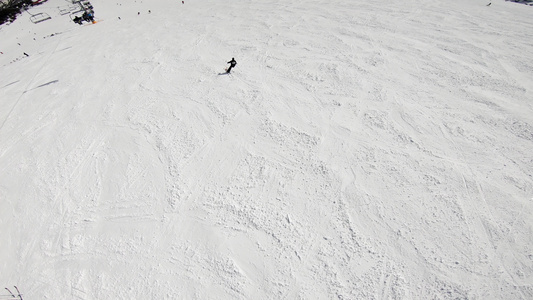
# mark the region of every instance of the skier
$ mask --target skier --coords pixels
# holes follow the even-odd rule
[[[232,58],[232,60],[228,62],[226,62],[230,64],[230,67],[227,69],[226,70],[227,73],[230,73],[231,69],[235,67],[237,63],[236,62],[234,58]]]

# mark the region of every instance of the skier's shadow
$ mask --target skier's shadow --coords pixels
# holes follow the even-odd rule
[[[227,72],[223,72],[225,73],[218,73],[218,75],[229,75],[229,73]]]

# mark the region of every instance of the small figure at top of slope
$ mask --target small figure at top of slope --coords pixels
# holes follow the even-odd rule
[[[91,11],[87,11],[82,15],[82,19],[87,22],[90,22],[94,23],[94,13]]]
[[[230,65],[226,70],[227,73],[230,73],[231,69],[235,67],[237,63],[233,57],[232,60],[226,63],[229,63]]]

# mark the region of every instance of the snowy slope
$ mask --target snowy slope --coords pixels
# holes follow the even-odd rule
[[[12,24],[0,26],[0,285],[19,287],[25,299],[527,299],[533,298],[533,8],[498,0],[486,8],[487,1],[474,0],[394,1],[389,2],[324,0],[287,1],[271,0],[193,1],[159,0],[92,0],[99,23],[79,27],[58,9],[69,4],[62,0],[51,0],[32,10],[51,14],[52,20],[33,25],[25,14]],[[239,62],[231,75],[219,75],[233,56]]]

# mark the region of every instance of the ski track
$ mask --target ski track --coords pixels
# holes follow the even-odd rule
[[[98,17],[105,21],[89,26],[65,25],[58,16],[29,30],[18,23],[0,27],[0,39],[13,38],[0,61],[0,104],[7,109],[0,113],[0,161],[3,171],[0,180],[2,240],[0,281],[6,286],[18,285],[25,298],[69,299],[306,299],[530,299],[533,295],[532,212],[533,127],[531,98],[533,67],[527,50],[533,48],[530,9],[505,2],[495,3],[489,8],[478,1],[394,2],[384,5],[361,1],[201,1],[93,1]],[[230,76],[217,76],[232,56],[239,63]],[[57,0],[32,9],[57,14]],[[20,48],[32,54],[21,60]]]

